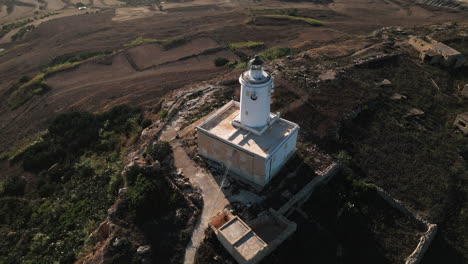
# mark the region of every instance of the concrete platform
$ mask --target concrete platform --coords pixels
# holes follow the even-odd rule
[[[264,158],[267,158],[284,140],[289,135],[295,130],[299,128],[297,124],[291,122],[281,118],[268,127],[264,133],[260,136],[240,128],[235,127],[232,122],[239,114],[240,107],[238,102],[231,101],[213,115],[197,128],[202,129],[210,134],[214,135],[236,146],[240,147],[249,152]]]

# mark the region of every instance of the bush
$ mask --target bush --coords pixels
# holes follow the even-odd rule
[[[218,67],[225,66],[228,62],[229,64],[229,60],[225,58],[221,57],[217,57],[214,62],[215,66]]]
[[[20,83],[25,83],[31,80],[31,78],[29,76],[23,75],[19,80]]]
[[[145,155],[149,155],[155,160],[161,161],[168,156],[171,152],[171,148],[168,142],[162,141],[151,144],[146,148]]]
[[[137,178],[141,171],[141,169],[139,165],[137,164],[135,164],[127,168],[126,175],[127,180],[129,184],[129,185],[133,185],[135,183]]]
[[[162,120],[166,119],[166,118],[168,115],[168,111],[164,109],[162,111],[161,109],[160,116],[160,120]]]
[[[13,176],[15,177],[9,177],[5,180],[6,181],[0,182],[0,196],[22,196],[24,193],[25,188],[26,184],[26,180],[17,176]]]
[[[150,126],[151,126],[152,122],[152,120],[146,118],[144,119],[143,120],[141,124],[142,128],[144,129]]]
[[[352,158],[347,151],[340,151],[337,156],[338,161],[339,161],[348,166],[351,164]]]
[[[36,27],[33,25],[29,25],[22,28],[16,33],[11,37],[12,41],[15,41],[19,39],[23,38],[24,34],[25,34],[29,31],[30,31]]]

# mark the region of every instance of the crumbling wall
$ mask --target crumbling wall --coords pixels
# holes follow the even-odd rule
[[[415,249],[407,258],[405,264],[418,264],[422,259],[425,253],[429,247],[437,232],[437,225],[429,223],[426,219],[417,214],[412,212],[405,207],[402,202],[393,197],[393,196],[381,188],[376,185],[376,190],[379,195],[380,196],[391,205],[400,211],[407,216],[415,219],[419,222],[425,225],[427,229],[425,233],[421,236],[418,244]]]
[[[290,212],[292,212],[291,208],[297,204],[297,207],[301,206],[304,202],[308,200],[313,191],[318,185],[327,181],[333,176],[337,174],[337,172],[341,169],[340,165],[336,163],[332,163],[332,164],[323,170],[316,172],[318,176],[314,178],[303,188],[284,204],[278,211],[279,214],[288,216]]]
[[[429,41],[426,41],[418,37],[412,36],[408,39],[408,43],[415,49],[420,52],[420,57],[424,62],[428,62],[431,64],[439,64],[448,67],[459,68],[464,64],[465,60],[464,56],[458,51],[448,46],[429,37],[425,38]]]

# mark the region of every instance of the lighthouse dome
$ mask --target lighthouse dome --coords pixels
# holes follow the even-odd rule
[[[253,58],[253,59],[249,61],[249,70],[244,72],[241,77],[245,83],[256,84],[263,84],[269,82],[271,79],[271,75],[263,70],[263,65],[264,63],[258,55]]]

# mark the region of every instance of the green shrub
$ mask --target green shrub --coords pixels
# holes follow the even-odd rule
[[[48,133],[41,136],[41,141],[27,147],[22,157],[23,168],[38,173],[33,178],[38,180],[25,192],[26,182],[21,178],[10,178],[0,181],[0,196],[4,196],[0,205],[0,230],[14,231],[14,235],[8,237],[6,241],[0,238],[0,262],[15,263],[20,259],[22,263],[75,263],[86,242],[99,223],[105,219],[107,210],[115,200],[118,190],[124,183],[120,175],[122,163],[121,159],[123,150],[119,147],[140,132],[143,119],[141,109],[123,106],[119,106],[99,115],[76,112],[62,114],[56,117],[49,126]],[[103,141],[114,143],[106,144],[110,149],[103,150],[101,145]],[[145,187],[140,178],[139,186]],[[22,195],[24,197],[12,197]]]
[[[36,27],[33,25],[29,25],[24,27],[23,27],[16,33],[11,37],[12,41],[15,41],[19,39],[23,38],[24,35],[29,31],[33,30]]]
[[[43,252],[49,244],[50,240],[50,238],[46,235],[42,233],[37,233],[33,238],[31,242],[30,249],[32,252],[37,253]]]
[[[22,77],[19,82],[9,89],[9,95],[7,99],[8,106],[12,109],[15,109],[22,105],[32,98],[35,95],[45,94],[44,93],[50,90],[50,87],[45,83],[44,78],[44,74],[42,73],[37,75],[32,79],[26,81],[27,78]]]
[[[171,148],[168,142],[162,141],[160,141],[153,144],[149,144],[145,152],[146,155],[150,155],[154,160],[158,160],[161,161],[171,154]]]
[[[139,165],[135,163],[135,164],[127,168],[126,173],[126,177],[129,184],[129,185],[133,185],[136,181],[137,177],[140,173],[141,171],[141,169]]]
[[[233,50],[238,49],[246,48],[249,49],[259,48],[264,47],[264,42],[260,42],[248,41],[247,42],[243,42],[231,43],[229,44],[229,48]]]
[[[160,120],[165,120],[168,115],[168,111],[166,109],[162,109],[164,110],[161,110],[160,115]]]
[[[0,38],[1,38],[9,32],[14,29],[22,27],[29,23],[33,22],[33,20],[29,19],[25,19],[27,20],[24,20],[17,22],[4,25],[2,27],[0,31]]]
[[[24,193],[26,185],[26,180],[17,176],[12,176],[14,177],[9,177],[5,180],[1,182],[0,183],[0,197],[3,196],[22,196]]]
[[[229,60],[225,58],[221,57],[217,57],[214,62],[214,63],[216,67],[220,67],[225,65],[230,62],[229,61]]]
[[[144,129],[150,126],[151,126],[152,122],[152,120],[150,119],[145,118],[145,120],[144,118],[141,124],[142,128]]]
[[[86,60],[95,57],[100,56],[107,55],[112,53],[112,51],[106,50],[104,51],[94,51],[81,53],[75,54],[77,53],[72,53],[63,55],[56,57],[50,62],[48,68],[64,64],[70,64]]]
[[[344,151],[340,151],[337,156],[338,161],[342,162],[344,164],[349,166],[351,164],[352,158],[349,154],[348,152]]]
[[[31,80],[31,78],[29,76],[23,75],[19,80],[20,83],[25,83]]]

